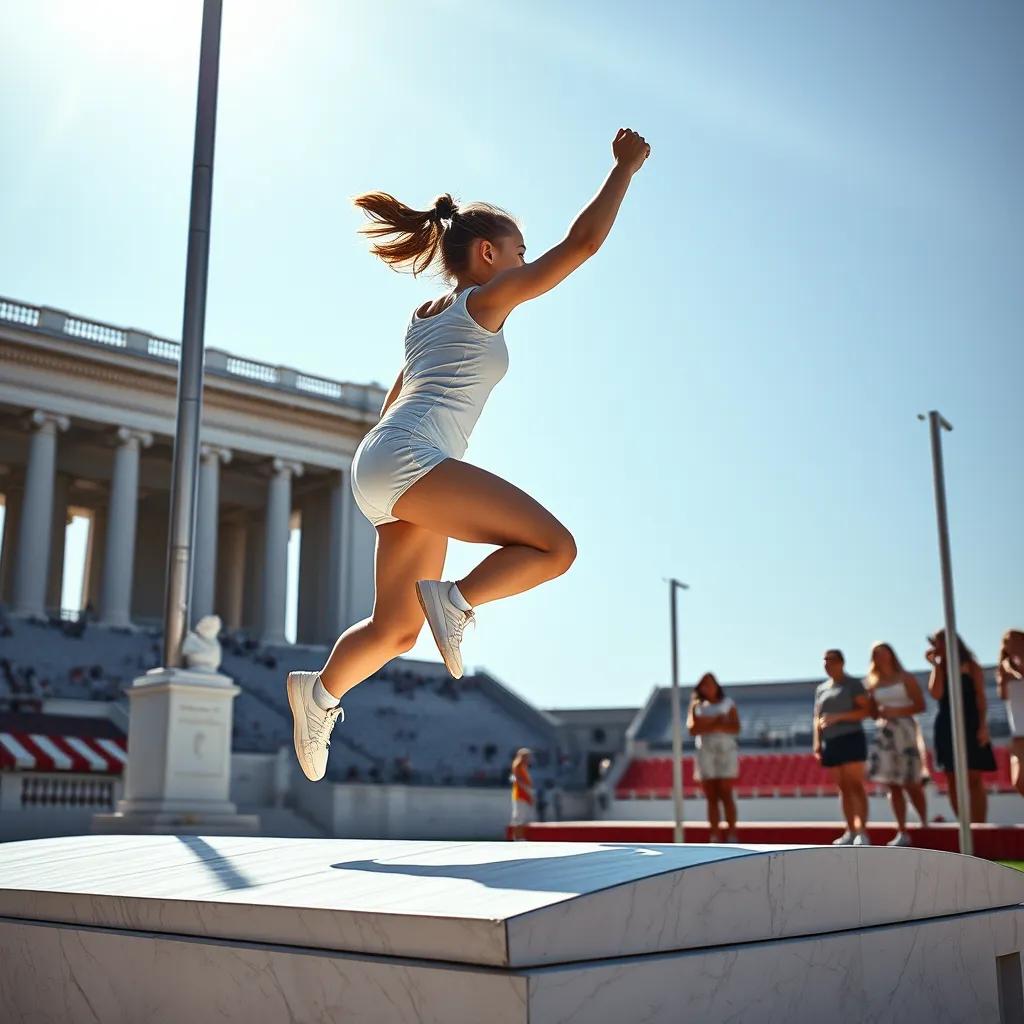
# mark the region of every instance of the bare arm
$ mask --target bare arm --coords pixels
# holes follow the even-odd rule
[[[397,397],[401,390],[403,382],[403,377],[404,369],[399,371],[398,375],[395,382],[392,386],[386,397],[381,410],[380,418],[383,418],[389,407]]]
[[[621,128],[612,145],[616,162],[598,193],[575,219],[563,240],[532,263],[502,271],[486,284],[476,289],[472,298],[472,313],[478,321],[502,323],[511,311],[519,305],[553,289],[599,249],[610,230],[632,178],[649,154],[649,148],[643,137]]]
[[[696,736],[701,731],[700,726],[700,721],[695,711],[696,705],[696,701],[691,698],[688,709],[686,723],[687,729],[692,736]]]
[[[997,691],[1000,698],[1006,700],[1008,696],[1007,688],[1010,681],[1024,679],[1024,674],[1021,670],[1021,658],[1019,653],[1012,651],[1005,643],[1000,652],[999,663],[996,670]]]
[[[916,679],[911,673],[905,673],[904,677],[904,681],[907,693],[913,702],[910,707],[901,708],[896,710],[900,717],[911,717],[924,711],[926,706],[924,697],[921,688]]]
[[[600,190],[575,219],[569,230],[569,236],[576,235],[586,241],[594,253],[600,248],[610,231],[635,172],[623,164],[616,163],[608,174]]]
[[[728,734],[739,735],[741,729],[738,710],[734,705],[724,717],[724,722],[720,731]]]

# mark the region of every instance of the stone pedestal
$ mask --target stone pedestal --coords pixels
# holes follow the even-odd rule
[[[241,691],[230,678],[220,673],[181,668],[157,668],[136,679],[127,691],[130,701],[130,720],[124,798],[118,801],[117,812],[93,815],[93,832],[244,835],[258,832],[259,816],[238,814],[229,796],[232,725],[232,700]]]

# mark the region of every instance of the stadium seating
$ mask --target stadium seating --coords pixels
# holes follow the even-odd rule
[[[827,770],[822,768],[812,753],[742,753],[739,758],[740,772],[735,788],[738,797],[810,797],[830,795],[835,791]],[[632,760],[617,785],[615,794],[618,799],[666,799],[672,797],[672,761],[670,757],[652,757]],[[1008,750],[1004,747],[994,747],[998,770],[983,776],[989,792],[1010,792],[1013,788],[1010,779]],[[694,776],[694,758],[684,755],[684,795],[697,796],[701,791]],[[944,773],[936,773],[929,753],[929,767],[934,785],[939,792],[947,792],[947,783]],[[886,787],[869,782],[871,792],[884,793]]]
[[[328,778],[345,781],[506,786],[512,754],[522,745],[535,752],[535,775],[538,786],[583,787],[586,765],[581,757],[560,748],[556,726],[482,672],[453,681],[441,664],[395,659],[344,698],[346,721],[333,732]],[[163,649],[159,631],[108,630],[91,625],[79,636],[71,633],[58,619],[49,623],[12,622],[12,633],[0,640],[0,709],[36,713],[47,698],[128,702],[123,692],[136,676],[159,664]],[[283,686],[288,669],[319,669],[326,656],[326,648],[264,647],[242,637],[224,637],[222,670],[242,688],[233,705],[233,750],[248,752],[273,752],[292,743],[292,725]]]

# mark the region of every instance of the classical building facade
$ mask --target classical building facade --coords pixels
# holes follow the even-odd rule
[[[92,321],[56,310],[0,298],[0,491],[6,508],[0,560],[0,600],[17,615],[42,615],[60,608],[66,525],[73,514],[90,521],[82,602],[92,604],[101,622],[115,626],[162,622],[179,345],[146,332]],[[229,628],[242,628],[265,643],[284,643],[289,531],[300,528],[297,643],[327,643],[372,610],[375,531],[354,505],[349,478],[352,456],[365,431],[376,421],[386,393],[381,387],[328,380],[289,368],[259,363],[210,347],[205,352],[204,395],[192,589],[192,621],[214,610]]]

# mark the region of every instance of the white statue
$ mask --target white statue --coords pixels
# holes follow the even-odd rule
[[[216,672],[219,668],[222,656],[221,646],[217,638],[221,628],[221,618],[215,614],[209,614],[200,619],[193,630],[188,632],[182,644],[182,651],[187,667],[204,671]]]

